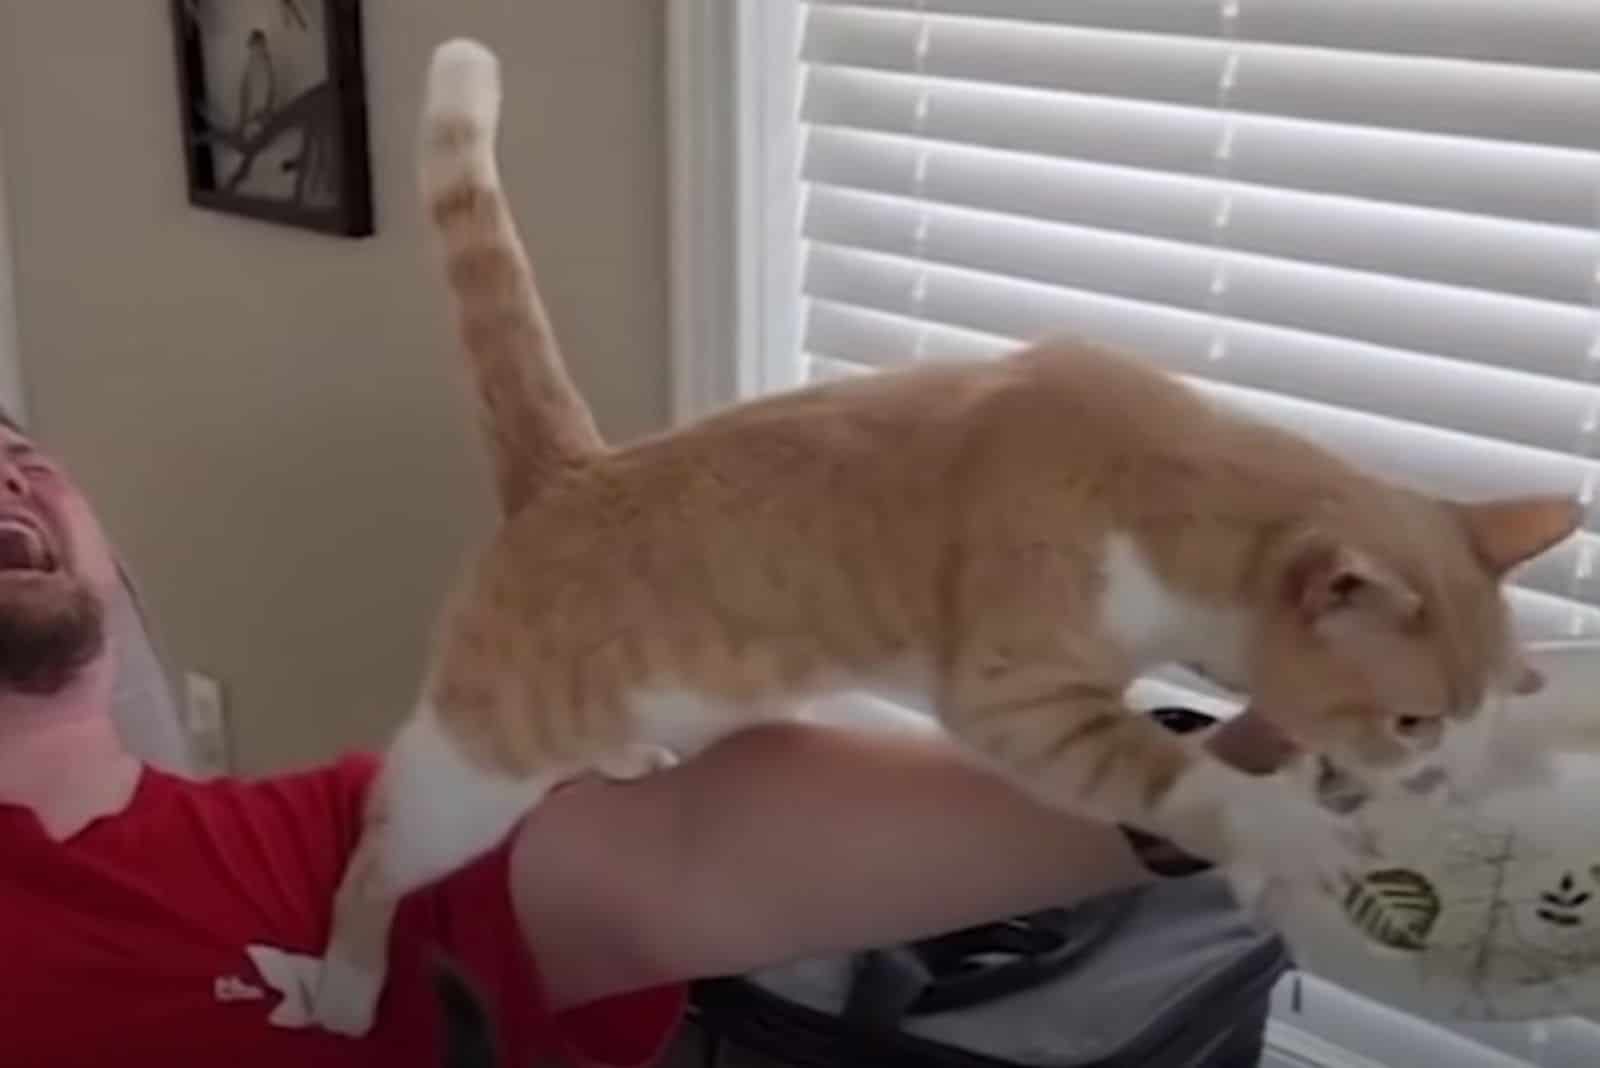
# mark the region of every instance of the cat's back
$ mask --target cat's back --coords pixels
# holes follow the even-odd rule
[[[839,618],[860,617],[860,599],[881,596],[896,603],[907,628],[932,608],[923,603],[950,513],[962,507],[949,482],[971,423],[983,403],[1026,371],[1009,360],[935,365],[803,389],[755,401],[604,455],[550,484],[529,506],[505,522],[478,563],[480,599],[536,604],[573,620],[641,614],[676,619],[685,632],[719,614],[744,626],[792,627],[790,592],[802,588],[810,603],[837,603]]]
[[[989,360],[929,364],[804,388],[748,402],[601,457],[548,488],[531,506],[508,522],[497,541],[526,574],[560,580],[579,573],[591,560],[648,562],[685,573],[719,554],[749,555],[750,544],[766,545],[768,552],[838,557],[865,551],[868,543],[896,545],[911,565],[931,562],[931,538],[998,486],[1025,493],[1038,481],[1075,473],[1095,480],[1116,456],[1181,448],[1169,439],[1180,427],[1192,446],[1207,410],[1188,389],[1146,365],[1113,350],[1069,341],[1038,344]]]
[[[769,448],[790,465],[854,462],[872,454],[875,468],[896,454],[919,466],[960,450],[995,422],[1037,410],[1056,428],[1092,421],[1131,430],[1164,426],[1163,418],[1180,411],[1192,415],[1201,403],[1191,392],[1134,355],[1074,339],[1055,339],[1023,347],[990,359],[924,363],[793,390],[738,405],[648,444],[637,460],[679,462],[682,457],[759,464]]]
[[[986,361],[935,362],[798,389],[744,403],[610,455],[581,492],[615,499],[607,508],[632,512],[650,526],[714,517],[730,538],[754,529],[776,543],[803,536],[815,545],[833,530],[848,535],[866,526],[908,542],[918,537],[911,524],[933,525],[970,504],[964,496],[999,479],[1019,484],[1077,474],[1092,479],[1120,456],[1184,449],[1205,432],[1209,409],[1191,390],[1136,358],[1111,349],[1067,340],[1038,343]]]

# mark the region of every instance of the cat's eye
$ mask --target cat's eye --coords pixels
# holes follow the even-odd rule
[[[1394,725],[1397,732],[1403,735],[1413,735],[1421,731],[1427,722],[1424,717],[1412,715],[1403,715],[1395,718]]]

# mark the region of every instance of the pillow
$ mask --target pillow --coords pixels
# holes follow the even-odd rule
[[[1302,968],[1396,1007],[1441,1019],[1535,1019],[1591,1013],[1600,1008],[1600,755],[1550,758],[1546,774],[1495,790],[1476,803],[1443,807],[1415,799],[1374,801],[1357,816],[1374,833],[1380,858],[1338,899],[1307,892],[1276,903],[1271,912]],[[1532,767],[1526,726],[1542,716],[1592,716],[1600,728],[1600,643],[1568,642],[1533,646],[1529,659],[1548,679],[1540,695],[1506,702],[1503,741],[1488,751],[1496,772]]]
[[[129,751],[151,765],[179,775],[194,775],[195,765],[172,686],[155,647],[139,594],[126,569],[119,567],[122,582],[108,609],[107,625],[120,657],[113,695],[113,719]]]

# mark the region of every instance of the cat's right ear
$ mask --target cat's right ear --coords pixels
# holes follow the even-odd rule
[[[1534,496],[1530,497],[1454,505],[1455,512],[1479,560],[1495,577],[1502,577],[1517,566],[1546,551],[1576,532],[1584,523],[1586,510],[1578,499],[1567,496]]]
[[[1415,619],[1422,609],[1422,598],[1401,576],[1368,554],[1347,545],[1321,537],[1308,537],[1298,546],[1285,575],[1282,591],[1288,606],[1304,623],[1321,629],[1356,620],[1378,620],[1401,626]]]

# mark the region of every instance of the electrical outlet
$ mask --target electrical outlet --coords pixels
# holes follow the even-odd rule
[[[221,685],[216,679],[198,672],[187,672],[185,676],[185,725],[190,738],[198,773],[207,776],[225,775],[230,769],[228,731],[224,698]]]

